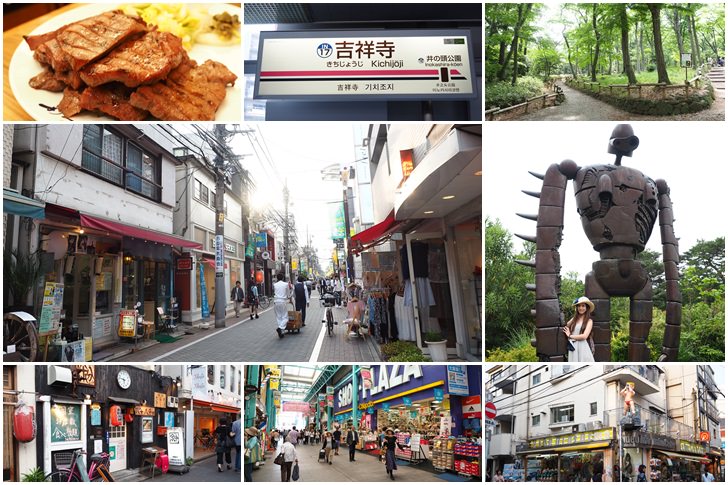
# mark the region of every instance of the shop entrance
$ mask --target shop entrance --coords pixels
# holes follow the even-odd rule
[[[94,257],[90,255],[80,254],[66,256],[65,264],[65,268],[61,268],[64,274],[63,312],[66,319],[77,325],[80,332],[86,335],[91,335],[90,326],[91,286],[92,284]]]
[[[448,354],[456,354],[455,346],[457,341],[447,260],[445,242],[441,234],[437,233],[416,233],[407,235],[407,251],[409,267],[410,281],[416,281],[411,286],[411,298],[414,314],[418,345],[423,348],[425,332],[440,332],[447,340]],[[405,305],[408,300],[407,289],[405,295]]]
[[[127,425],[125,424],[121,426],[110,426],[109,439],[110,469],[111,472],[127,469]]]
[[[213,415],[203,414],[198,411],[195,412],[194,441],[194,452],[195,458],[198,458],[210,455],[215,453],[215,438],[214,431],[217,427],[217,417]]]

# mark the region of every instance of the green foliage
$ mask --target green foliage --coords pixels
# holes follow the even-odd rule
[[[725,362],[725,301],[722,296],[711,304],[703,302],[688,306],[683,308],[683,320],[682,324],[679,354],[679,361],[704,362]]]
[[[529,98],[540,95],[544,93],[544,86],[542,81],[535,77],[528,76],[519,78],[515,86],[513,86],[507,81],[491,84],[486,87],[485,96],[486,110],[494,108],[504,108],[525,102]]]
[[[622,85],[627,84],[627,78],[625,74],[618,73],[608,75],[604,74],[597,76],[597,80],[602,86],[615,85]],[[638,83],[645,84],[658,83],[657,73],[654,66],[647,66],[647,71],[636,73]],[[668,74],[671,80],[679,82],[685,80],[685,69],[678,66],[668,67]],[[688,79],[692,79],[696,74],[696,69],[688,69]]]
[[[496,348],[489,352],[486,352],[486,362],[537,362],[538,360],[535,347],[529,344],[527,345],[516,348],[506,349]]]
[[[28,293],[38,281],[42,275],[41,272],[41,260],[37,253],[27,254],[21,253],[16,250],[10,250],[6,248],[4,252],[4,283],[8,288],[16,305],[22,305]]]
[[[570,319],[574,311],[572,307],[574,300],[584,295],[584,283],[578,277],[578,273],[574,272],[570,272],[566,276],[562,277],[561,284],[561,293],[560,302],[563,313],[564,311],[566,322]]]
[[[382,345],[382,353],[387,361],[396,362],[414,362],[431,361],[424,356],[421,349],[411,342],[399,341],[395,341]]]
[[[28,473],[22,474],[21,479],[22,482],[44,482],[45,476],[44,470],[40,467],[36,467],[31,469]]]
[[[447,339],[440,332],[428,331],[429,332],[425,332],[424,337],[423,336],[425,342],[439,342]]]

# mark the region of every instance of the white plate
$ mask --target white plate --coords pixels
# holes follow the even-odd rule
[[[20,105],[32,118],[39,121],[68,122],[91,121],[110,121],[111,117],[97,115],[86,111],[74,117],[72,121],[65,118],[56,111],[51,112],[39,105],[58,106],[63,94],[31,88],[28,83],[32,77],[42,72],[43,68],[32,56],[32,52],[25,41],[22,41],[12,56],[8,71],[9,83],[13,94]],[[209,59],[221,62],[231,70],[238,78],[234,87],[228,87],[226,97],[216,113],[216,121],[241,121],[242,87],[243,81],[241,45],[215,46],[195,44],[187,54],[200,64]],[[26,35],[35,35],[50,32],[70,23],[77,21],[115,9],[115,4],[84,4],[51,19]],[[237,15],[242,21],[242,13],[240,7],[220,4],[204,4],[212,14],[224,11]]]

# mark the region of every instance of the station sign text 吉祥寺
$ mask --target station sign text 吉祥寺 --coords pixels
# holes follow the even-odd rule
[[[468,30],[384,30],[372,31],[261,32],[254,98],[276,98],[333,100],[377,98],[382,99],[418,99],[451,98],[464,99],[477,97],[476,80],[473,73],[473,48]]]

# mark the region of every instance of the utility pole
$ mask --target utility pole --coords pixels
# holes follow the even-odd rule
[[[290,271],[290,260],[289,231],[289,208],[288,210],[289,202],[289,191],[287,185],[287,177],[284,183],[283,195],[284,195],[284,225],[283,229],[284,231],[284,264],[285,268],[284,271],[286,278],[290,281],[291,274]]]
[[[346,232],[344,240],[344,248],[346,260],[346,277],[345,284],[353,281],[355,277],[354,273],[353,258],[349,251],[349,240],[351,233],[350,225],[351,223],[349,215],[348,188],[348,181],[350,170],[347,169],[342,171],[341,179],[343,184],[343,199],[345,222],[345,230]]]
[[[227,301],[225,288],[224,269],[224,222],[225,218],[224,209],[225,181],[225,160],[219,151],[215,149],[215,163],[214,168],[216,180],[215,219],[215,268],[216,276],[215,280],[216,284],[215,291],[215,328],[221,328],[225,327],[225,317]],[[215,136],[221,144],[225,145],[225,126],[217,123],[214,127]]]

